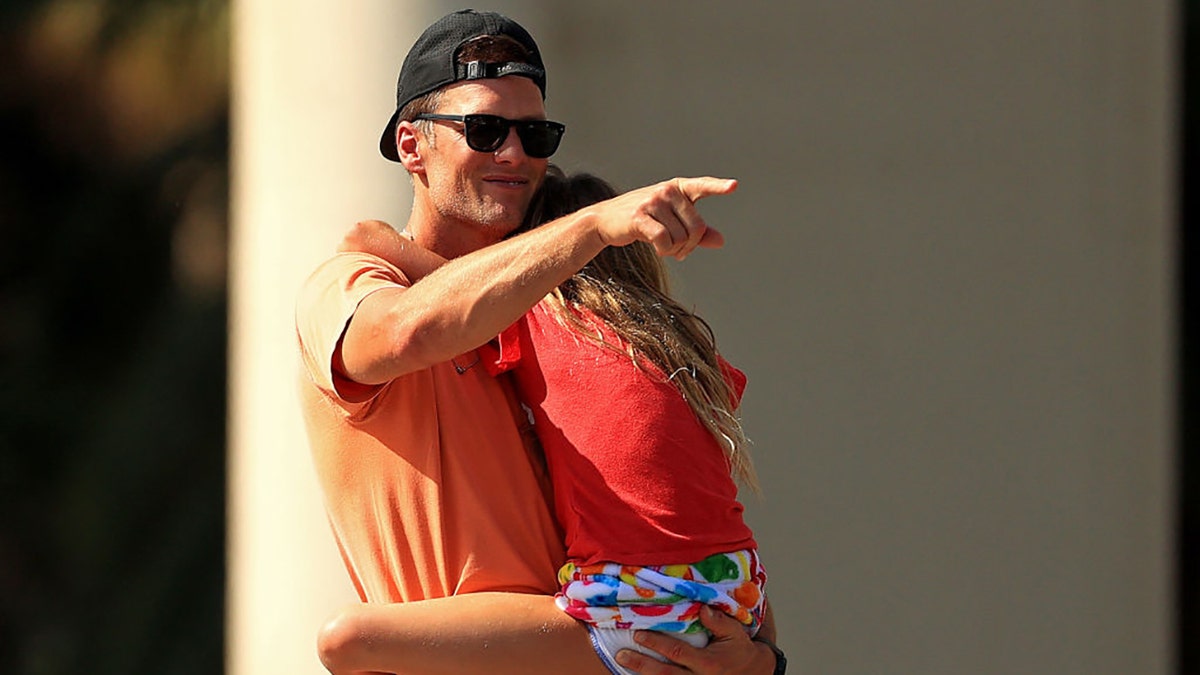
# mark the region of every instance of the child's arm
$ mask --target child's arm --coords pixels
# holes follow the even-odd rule
[[[368,220],[355,223],[346,233],[338,247],[338,252],[356,252],[367,253],[383,259],[399,268],[411,282],[415,282],[445,264],[447,260],[435,253],[423,248],[385,222],[377,220]]]

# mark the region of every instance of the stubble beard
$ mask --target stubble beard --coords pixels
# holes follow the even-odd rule
[[[514,207],[494,201],[484,195],[469,195],[457,191],[451,199],[437,205],[439,215],[446,219],[464,223],[484,233],[491,239],[498,241],[520,227],[529,202],[528,198],[521,207]]]

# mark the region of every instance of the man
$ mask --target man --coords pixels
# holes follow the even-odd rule
[[[343,253],[324,263],[306,283],[297,310],[297,324],[307,376],[302,386],[306,423],[334,535],[360,597],[405,618],[409,649],[402,654],[346,654],[347,631],[364,631],[334,622],[322,632],[321,651],[325,664],[337,673],[390,670],[399,658],[408,672],[439,672],[439,655],[453,648],[457,663],[474,672],[604,673],[584,628],[554,607],[555,572],[564,560],[562,539],[550,512],[544,466],[524,437],[529,432],[506,380],[491,373],[487,343],[605,247],[639,240],[651,243],[660,255],[686,256],[697,246],[720,246],[721,234],[705,225],[693,205],[697,199],[734,190],[734,182],[709,178],[680,179],[635,191],[512,238],[541,182],[563,129],[544,117],[545,72],[535,41],[522,27],[503,16],[466,10],[444,17],[426,30],[405,59],[398,83],[397,110],[385,128],[380,147],[384,156],[403,165],[412,179],[415,201],[405,232],[417,245],[452,261],[425,277],[426,269],[400,270],[368,254]],[[711,615],[705,619],[717,638],[707,649],[696,649],[662,634],[645,634],[643,644],[681,665],[662,664],[637,652],[623,652],[619,662],[637,672],[777,672],[774,646],[750,641],[731,618]],[[447,626],[479,625],[477,636],[447,641]]]

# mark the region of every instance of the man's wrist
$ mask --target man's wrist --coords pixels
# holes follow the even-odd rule
[[[774,661],[775,665],[773,675],[785,675],[787,666],[787,660],[785,655],[782,650],[771,641],[760,637],[754,637],[753,641],[765,646],[770,650],[774,657]]]

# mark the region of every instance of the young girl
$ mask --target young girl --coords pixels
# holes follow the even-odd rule
[[[746,377],[718,356],[709,326],[668,296],[665,265],[648,244],[637,242],[623,247],[609,247],[499,336],[496,352],[485,366],[512,372],[519,398],[528,409],[544,451],[554,490],[556,515],[563,530],[569,560],[558,573],[562,589],[555,600],[560,609],[588,626],[596,654],[612,673],[625,673],[614,657],[619,649],[641,649],[633,640],[633,630],[649,629],[668,632],[702,648],[710,638],[700,621],[700,609],[708,605],[734,617],[754,636],[763,619],[765,575],[751,530],[744,523],[734,478],[756,489],[754,474],[736,413]],[[607,182],[587,174],[566,177],[552,168],[526,222],[543,223],[618,194]],[[432,270],[443,260],[382,225],[355,245],[412,273]]]

